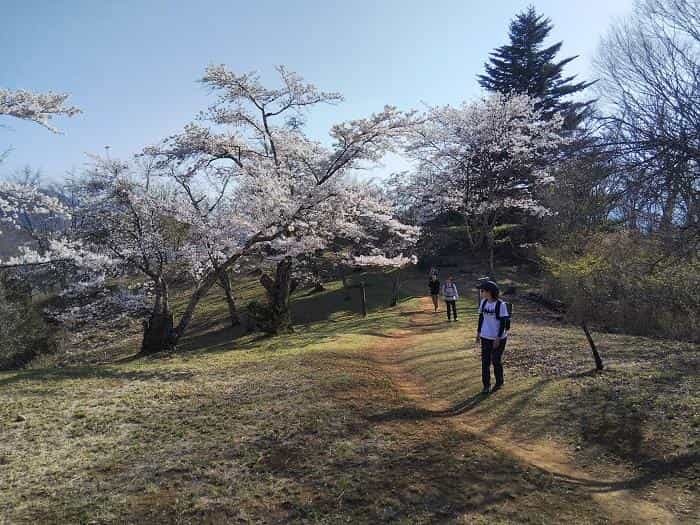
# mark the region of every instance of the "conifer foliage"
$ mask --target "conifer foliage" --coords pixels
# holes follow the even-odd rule
[[[485,74],[478,76],[479,84],[488,91],[506,94],[524,94],[539,99],[538,107],[546,118],[557,112],[561,112],[570,119],[577,120],[590,102],[574,102],[564,99],[591,86],[592,82],[575,82],[576,75],[565,76],[563,71],[565,66],[578,56],[573,56],[557,61],[556,56],[562,47],[562,41],[544,48],[544,43],[553,27],[550,19],[536,12],[531,5],[527,10],[517,15],[510,25],[509,34],[510,43],[497,48],[490,54],[491,58],[485,65]]]

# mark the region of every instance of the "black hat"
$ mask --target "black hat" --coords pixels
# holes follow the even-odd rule
[[[499,288],[497,284],[493,281],[489,280],[490,281],[486,281],[479,284],[479,289],[481,289],[489,291],[493,293],[499,293]]]

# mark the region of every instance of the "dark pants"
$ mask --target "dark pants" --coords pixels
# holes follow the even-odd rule
[[[481,337],[482,357],[482,380],[484,388],[488,388],[490,384],[490,365],[493,364],[496,385],[502,385],[504,381],[503,373],[503,369],[501,361],[502,355],[506,345],[507,339],[502,339],[498,348],[494,350],[493,345],[494,341]]]
[[[456,300],[446,300],[447,316],[448,320],[452,319],[451,318],[451,310],[455,320],[457,320]]]

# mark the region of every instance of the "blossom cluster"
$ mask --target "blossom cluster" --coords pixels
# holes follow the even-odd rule
[[[54,93],[35,93],[24,90],[11,90],[0,88],[0,115],[4,115],[34,122],[54,132],[60,132],[51,123],[53,117],[61,115],[71,117],[81,112],[78,108],[64,105],[70,95]]]

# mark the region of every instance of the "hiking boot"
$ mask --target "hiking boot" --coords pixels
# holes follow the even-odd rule
[[[499,383],[501,384],[496,384],[491,391],[492,393],[495,392],[499,390],[503,387],[503,383]]]
[[[481,393],[481,394],[486,395],[490,393],[490,391],[489,387],[484,387],[484,388]]]

